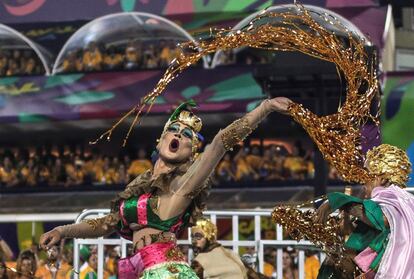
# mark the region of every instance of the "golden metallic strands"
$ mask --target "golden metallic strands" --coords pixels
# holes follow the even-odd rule
[[[184,70],[206,55],[221,50],[227,50],[246,46],[255,48],[285,51],[298,51],[319,59],[335,63],[339,72],[344,75],[347,83],[347,96],[346,101],[338,113],[332,116],[318,118],[317,125],[308,126],[309,116],[300,109],[292,106],[290,112],[298,122],[302,124],[316,142],[327,160],[333,164],[347,181],[362,181],[366,175],[362,169],[362,157],[356,147],[359,145],[357,131],[361,124],[369,115],[370,101],[377,92],[377,80],[373,67],[368,66],[368,58],[364,50],[364,42],[357,36],[340,23],[337,19],[317,10],[310,10],[298,5],[289,5],[283,8],[283,12],[272,12],[264,11],[256,16],[247,26],[236,31],[222,30],[211,33],[215,37],[197,42],[193,41],[181,44],[181,51],[171,64],[154,89],[148,94],[118,122],[94,143],[104,138],[110,139],[113,130],[129,115],[136,115],[125,141],[127,140],[132,128],[139,120],[141,112],[149,112],[157,97],[163,93],[167,85]],[[349,176],[341,166],[348,163],[352,165]],[[330,24],[332,31],[325,28],[322,24]],[[351,159],[341,163],[338,157]],[[336,142],[335,147],[330,148],[332,141]],[[333,132],[337,127],[340,132]],[[315,136],[322,136],[316,140]],[[363,85],[365,89],[361,91]],[[324,135],[329,135],[328,139]]]
[[[314,222],[313,219],[315,215],[315,212],[310,210],[304,211],[297,208],[286,206],[277,206],[272,213],[272,220],[283,227],[290,236],[297,241],[305,239],[310,241],[323,250],[331,259],[335,264],[339,266],[346,256],[346,252],[344,246],[344,238],[340,233],[341,227],[340,220],[333,217],[329,217],[328,221],[324,224]]]

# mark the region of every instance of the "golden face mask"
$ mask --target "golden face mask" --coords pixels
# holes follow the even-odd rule
[[[411,169],[411,165],[408,157],[406,153],[402,150],[394,146],[387,144],[382,144],[382,145],[375,147],[367,152],[366,159],[366,166],[370,174],[376,176],[380,176],[386,179],[393,184],[395,184],[401,187],[405,187],[408,180]]]
[[[215,240],[216,240],[217,234],[217,229],[216,225],[211,222],[210,220],[206,219],[201,219],[196,222],[196,226],[191,227],[200,229],[203,233],[206,239],[210,241]]]

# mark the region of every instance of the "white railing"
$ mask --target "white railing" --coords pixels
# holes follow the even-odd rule
[[[262,229],[261,222],[261,218],[270,217],[271,210],[252,210],[248,211],[206,211],[205,215],[211,218],[212,222],[216,223],[219,218],[232,218],[232,240],[217,240],[224,246],[230,246],[237,254],[239,251],[239,247],[255,247],[258,254],[259,271],[263,272],[264,256],[264,247],[269,246],[277,248],[276,266],[277,268],[277,278],[283,278],[283,248],[290,246],[298,250],[298,264],[299,278],[304,279],[304,268],[305,256],[304,249],[314,247],[309,241],[302,241],[298,242],[293,240],[287,240],[283,239],[283,230],[281,226],[276,226],[276,240],[261,240],[261,233]],[[121,248],[121,257],[127,256],[127,245],[132,242],[120,238],[114,239],[98,238],[96,239],[74,239],[74,259],[75,279],[78,279],[79,263],[79,255],[80,245],[97,245],[98,261],[98,279],[103,278],[104,260],[104,245],[119,245]],[[240,218],[254,218],[254,240],[239,240],[239,224]],[[76,223],[86,219],[104,215],[110,212],[106,209],[95,209],[83,211],[77,218]],[[182,240],[178,240],[178,245],[190,245],[190,239]],[[191,259],[191,251],[188,259]]]

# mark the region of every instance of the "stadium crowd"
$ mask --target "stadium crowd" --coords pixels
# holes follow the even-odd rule
[[[140,174],[152,167],[151,156],[143,147],[134,152],[124,152],[115,156],[108,154],[102,150],[92,150],[84,146],[57,146],[51,147],[39,146],[28,148],[0,148],[0,184],[2,188],[37,187],[69,187],[78,185],[124,185]],[[290,153],[283,146],[273,145],[264,146],[254,145],[247,145],[234,152],[226,154],[217,167],[212,180],[214,184],[243,183],[264,181],[287,180],[299,180],[312,179],[314,174],[314,166],[312,160],[312,153],[294,146]],[[330,179],[334,180],[338,178],[335,171],[331,170]]]
[[[20,49],[6,49],[0,48],[0,76],[6,76],[29,75],[33,75],[44,74],[44,68],[40,61],[37,57],[36,53],[32,50]]]
[[[176,46],[176,42],[172,41],[163,40],[155,42],[129,41],[126,45],[104,45],[94,42],[90,42],[86,47],[72,50],[66,55],[60,68],[62,73],[77,72],[105,71],[124,70],[150,69],[163,68],[167,67],[170,63],[178,54],[179,50]]]

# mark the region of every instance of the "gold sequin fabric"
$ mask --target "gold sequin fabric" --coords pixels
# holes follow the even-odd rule
[[[304,239],[310,241],[325,252],[337,266],[340,266],[346,256],[346,252],[344,246],[344,238],[340,233],[341,227],[340,220],[333,217],[329,217],[328,221],[324,224],[314,222],[315,212],[310,210],[303,211],[297,208],[286,206],[279,206],[274,208],[271,216],[274,222],[281,225],[292,238],[299,241]]]
[[[247,119],[245,118],[240,118],[235,121],[226,128],[221,137],[222,142],[224,147],[226,151],[232,150],[235,145],[242,141],[253,131],[251,127],[250,127]]]
[[[375,147],[367,152],[366,161],[366,166],[369,172],[374,175],[382,177],[386,179],[393,184],[395,184],[401,187],[405,187],[408,180],[411,169],[411,164],[407,155],[406,152],[394,146],[387,144],[382,144],[382,145]]]

